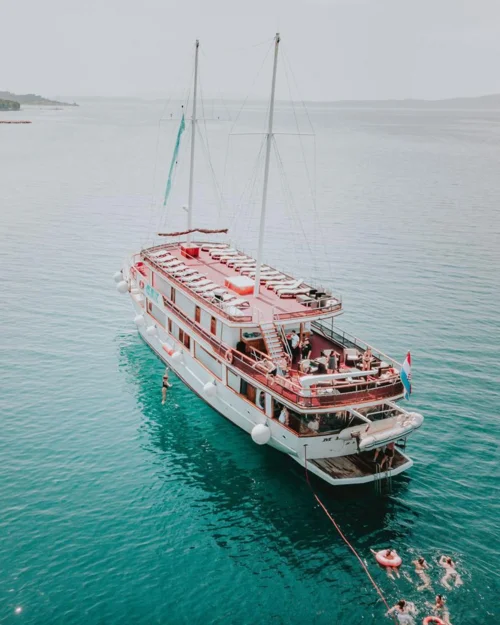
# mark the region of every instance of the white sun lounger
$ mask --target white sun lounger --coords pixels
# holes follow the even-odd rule
[[[205,286],[211,284],[213,284],[211,280],[207,279],[203,279],[190,287],[194,290],[195,290],[199,288],[200,287]]]
[[[285,285],[277,285],[274,290],[279,297],[281,297],[281,292],[286,291],[294,291],[298,289],[300,289],[303,284],[302,280],[298,281],[298,279],[291,284]]]
[[[166,250],[158,250],[150,252],[149,251],[148,255],[153,257],[158,258],[162,256],[171,256],[171,255],[170,251]]]
[[[266,282],[266,287],[271,290],[276,290],[280,288],[291,288],[295,287],[297,281],[288,279],[286,280],[280,280],[270,280]]]
[[[222,255],[219,259],[219,262],[223,263],[227,263],[229,267],[229,262],[234,260],[235,263],[239,260],[244,260],[246,257],[238,253],[237,255],[229,254],[225,255],[227,254]]]
[[[218,248],[214,249],[208,251],[209,255],[213,258],[218,258],[223,255],[230,255],[239,253],[233,248]]]
[[[228,267],[232,267],[237,263],[251,261],[252,259],[244,255],[240,255],[242,256],[234,257],[234,256],[228,259],[227,262]]]
[[[248,260],[244,260],[237,262],[235,262],[233,266],[236,271],[239,271],[242,267],[255,266],[257,262],[253,259],[246,259]]]
[[[279,291],[278,295],[280,298],[289,296],[290,297],[295,297],[298,295],[308,295],[310,291],[310,288],[300,288],[296,289],[284,289]]]
[[[213,249],[224,249],[229,247],[229,245],[225,243],[212,243],[214,244],[206,243],[208,244],[204,244],[201,246],[201,250],[207,252]]]
[[[205,279],[206,276],[202,274],[198,273],[195,275],[193,275],[187,278],[188,279],[181,278],[181,281],[185,283],[186,284],[192,284],[200,280]]]
[[[199,286],[192,286],[193,290],[197,293],[204,293],[212,291],[218,288],[218,285],[212,282],[211,284],[203,286],[197,287]]]
[[[170,272],[172,275],[176,275],[179,273],[181,273],[186,270],[190,268],[182,262],[180,265],[175,266],[175,268],[171,269]]]
[[[186,268],[179,273],[175,275],[176,278],[180,280],[194,276],[196,274],[198,274],[197,270],[190,268]]]

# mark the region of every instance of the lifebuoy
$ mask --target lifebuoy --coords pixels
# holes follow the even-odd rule
[[[386,567],[398,567],[402,565],[402,560],[400,556],[393,550],[391,550],[393,554],[393,558],[387,558],[385,554],[386,554],[388,550],[382,550],[377,552],[375,556],[376,559],[379,564]]]
[[[145,285],[144,281],[141,280],[139,283],[140,288],[143,289],[144,289]]]
[[[423,625],[446,625],[445,621],[444,621],[440,618],[436,616],[427,616],[423,621]]]
[[[226,351],[225,356],[225,358],[228,363],[231,364],[232,364],[233,360],[233,356],[232,349],[230,348]]]

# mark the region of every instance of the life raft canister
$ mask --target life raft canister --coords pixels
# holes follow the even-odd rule
[[[423,621],[423,625],[446,625],[445,621],[444,621],[440,618],[436,616],[427,616]]]
[[[387,558],[386,556],[387,550],[382,550],[377,552],[375,556],[376,559],[379,564],[386,567],[398,567],[402,565],[402,560],[400,556],[393,550],[391,550],[393,554],[393,558]]]

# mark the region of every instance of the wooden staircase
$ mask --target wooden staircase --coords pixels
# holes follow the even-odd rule
[[[270,359],[278,366],[282,367],[286,360],[286,356],[281,338],[280,337],[277,329],[273,322],[261,323],[260,327],[263,339]]]

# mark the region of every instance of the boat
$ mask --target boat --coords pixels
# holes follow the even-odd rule
[[[192,103],[190,165],[186,229],[180,232],[160,233],[162,242],[133,254],[115,275],[117,291],[130,296],[135,313],[134,321],[142,338],[163,362],[195,393],[214,409],[251,436],[255,443],[270,446],[285,454],[330,485],[339,486],[377,482],[405,472],[414,463],[406,453],[407,440],[423,423],[423,415],[404,409],[397,401],[409,398],[411,373],[409,353],[403,365],[364,341],[340,329],[336,319],[343,311],[342,298],[327,289],[276,269],[262,259],[273,124],[275,87],[280,37],[276,34],[267,134],[258,251],[256,258],[219,239],[227,230],[198,229],[193,226],[193,192],[199,41],[195,47],[194,94]],[[172,162],[176,161],[179,142],[185,124],[183,115]]]

